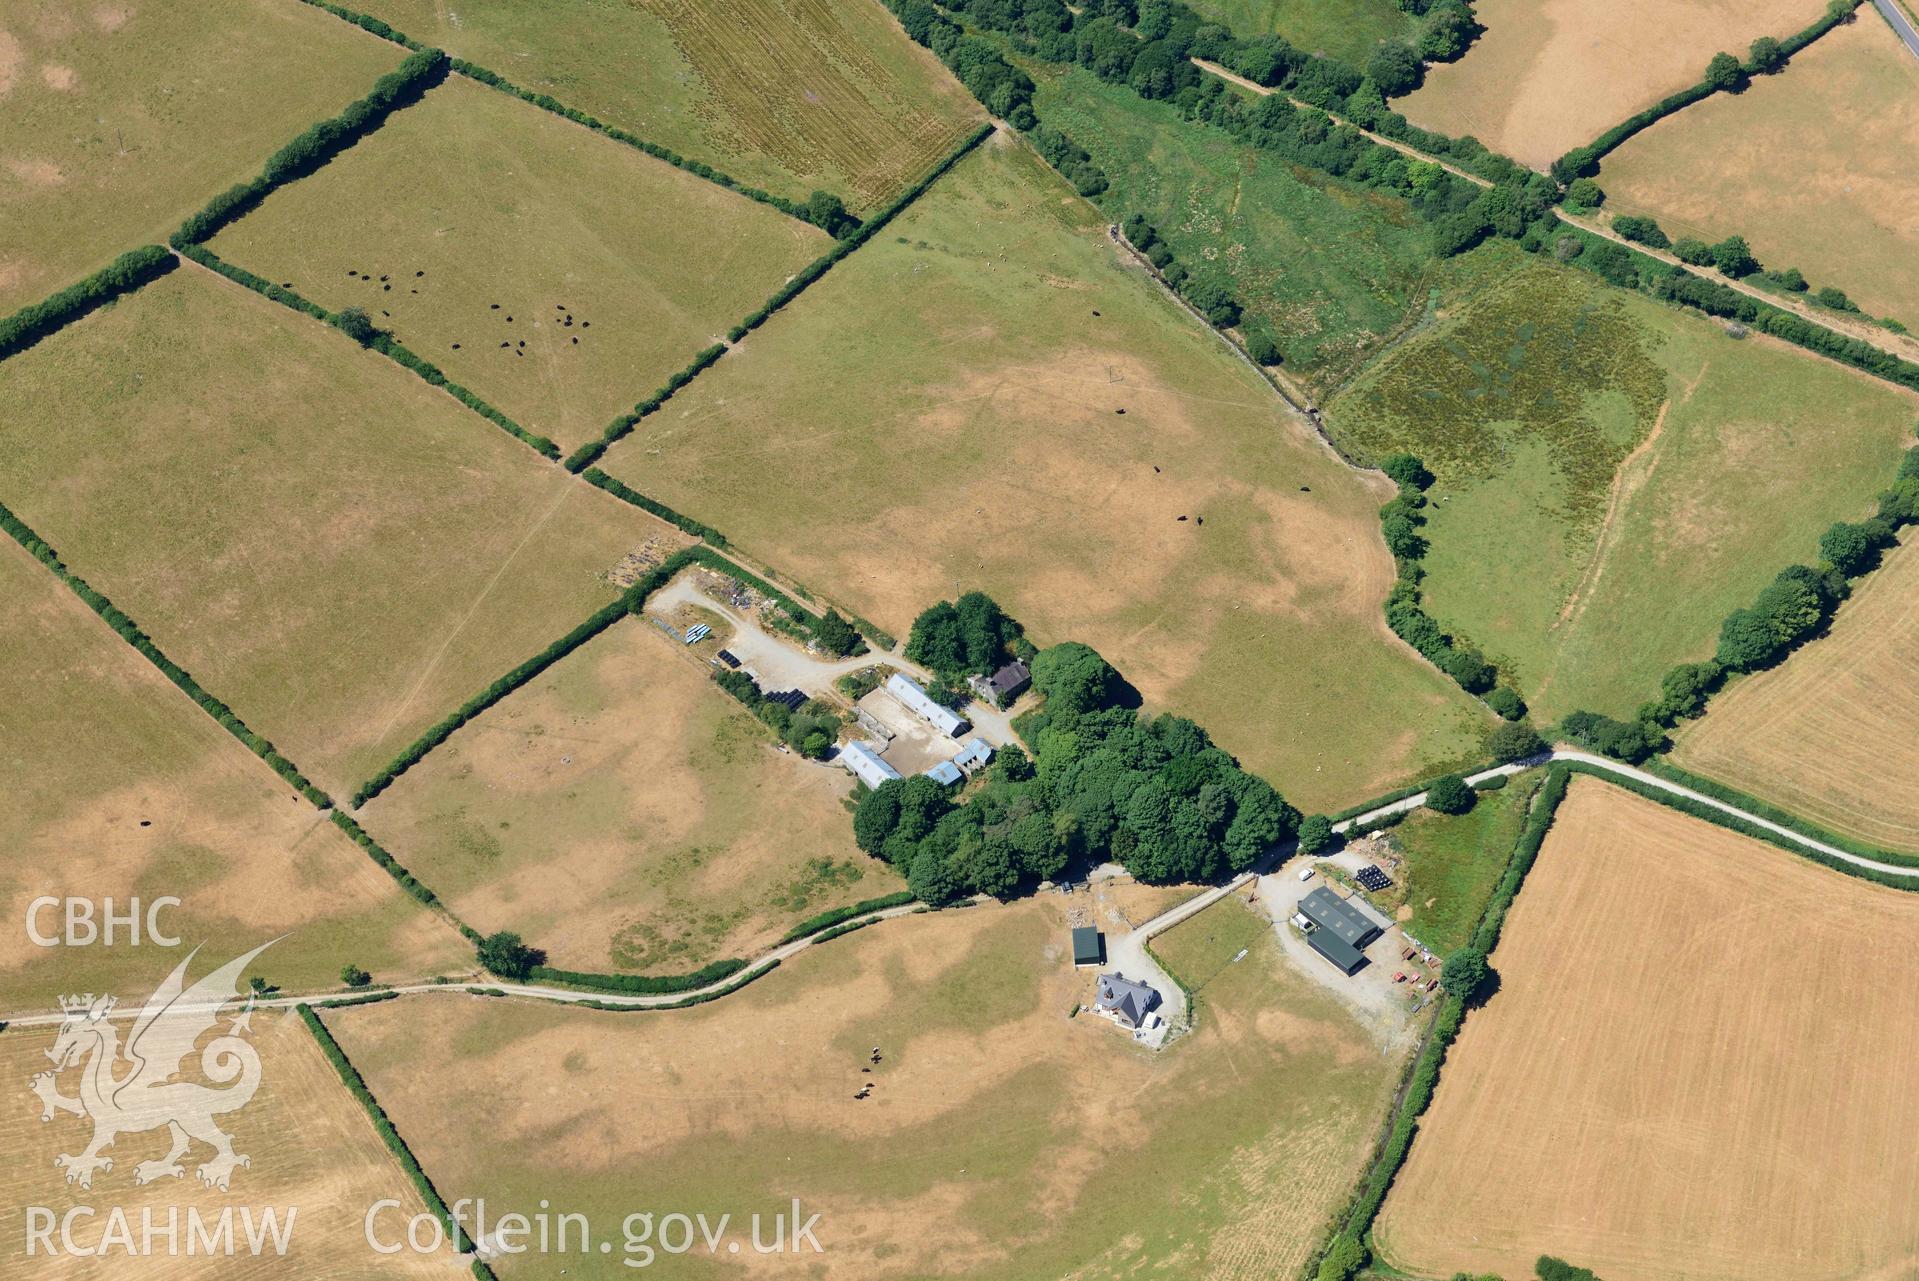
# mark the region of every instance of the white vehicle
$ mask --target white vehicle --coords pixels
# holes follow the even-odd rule
[[[1307,865],[1300,870],[1298,874],[1298,879],[1303,882],[1311,879],[1315,873],[1315,868],[1311,865]]]

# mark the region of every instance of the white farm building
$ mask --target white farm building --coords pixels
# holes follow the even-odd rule
[[[870,788],[878,788],[882,782],[902,778],[901,774],[867,744],[857,742],[846,745],[839,754],[839,760],[863,783]]]
[[[971,727],[968,721],[950,709],[932,699],[921,686],[905,674],[896,672],[886,682],[885,689],[907,709],[925,720],[948,737],[957,737]]]

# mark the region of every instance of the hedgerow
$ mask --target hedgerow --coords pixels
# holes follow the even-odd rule
[[[685,516],[673,509],[633,489],[596,467],[589,467],[582,473],[583,479],[623,501],[640,508],[713,545],[723,547],[727,545],[727,540],[717,529]]]
[[[1134,249],[1140,253],[1167,284],[1216,328],[1229,329],[1239,324],[1242,316],[1242,305],[1218,282],[1193,275],[1177,258],[1170,244],[1164,241],[1142,213],[1134,212],[1121,223],[1121,232]],[[1254,358],[1262,364],[1278,363],[1276,347],[1271,353],[1272,359],[1264,359],[1264,352]]]
[[[380,1003],[398,998],[401,993],[391,990],[346,997],[315,1001],[310,1004],[315,1009],[338,1009]]]
[[[1732,787],[1690,772],[1677,765],[1668,757],[1657,757],[1644,764],[1645,771],[1788,828],[1811,839],[1878,861],[1919,868],[1919,856],[1887,850],[1823,828],[1801,817]]]
[[[230,280],[294,310],[342,330],[369,349],[377,351],[449,395],[548,459],[558,459],[558,446],[548,438],[530,432],[465,387],[448,379],[438,367],[419,357],[387,333],[368,324],[363,327],[346,323],[348,317],[364,315],[355,309],[333,313],[293,291],[273,283],[223,259],[202,244],[180,245],[178,252]]]
[[[166,248],[151,244],[121,254],[102,269],[41,301],[29,305],[0,320],[0,360],[17,354],[57,330],[176,268],[178,262]]]
[[[323,809],[333,805],[330,797],[313,784],[265,738],[252,731],[225,703],[208,693],[195,679],[164,654],[134,621],[78,576],[70,572],[54,550],[4,505],[0,505],[0,527],[55,575],[122,638],[308,801]]]
[[[573,1005],[605,1012],[666,1011],[690,1008],[731,994],[779,968],[781,961],[775,960],[751,970],[732,984],[713,992],[701,992],[678,1001],[653,1005],[630,1005],[591,1000],[567,1003]]]
[[[342,811],[336,810],[331,814],[332,821],[356,843],[410,895],[423,904],[432,907],[439,907],[439,901],[433,891],[420,882],[351,817]]]
[[[325,0],[304,0],[304,2],[360,27],[384,39],[415,51],[426,48],[383,21],[377,18],[335,5]]]
[[[310,1006],[304,1003],[294,1007],[347,1088],[366,1110],[382,1140],[404,1169],[432,1213],[446,1225],[448,1238],[460,1254],[473,1254],[475,1246],[365,1083],[364,1079]]]
[[[725,344],[716,343],[698,353],[690,363],[672,375],[662,387],[635,406],[633,410],[614,419],[597,439],[583,444],[567,457],[564,465],[568,471],[578,473],[596,462],[613,445],[630,433],[635,425],[664,405],[674,394],[722,356],[728,349]]]
[[[275,188],[311,173],[382,124],[390,113],[417,100],[425,91],[444,79],[448,66],[447,55],[438,49],[424,48],[410,55],[393,71],[381,77],[366,96],[348,105],[340,114],[308,127],[269,158],[260,174],[217,195],[203,209],[188,217],[169,239],[175,249],[207,240],[229,223],[259,204]]]
[[[916,896],[909,890],[903,890],[847,906],[827,910],[797,924],[778,940],[783,944],[823,931],[859,916],[913,902]]]
[[[543,965],[533,967],[528,976],[532,981],[635,995],[669,994],[696,990],[720,982],[744,969],[750,963],[740,959],[717,960],[696,971],[684,974],[656,976],[583,972],[557,969]]]

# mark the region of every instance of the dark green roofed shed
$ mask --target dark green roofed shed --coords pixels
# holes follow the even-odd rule
[[[1075,966],[1095,966],[1103,963],[1104,957],[1102,936],[1096,928],[1088,926],[1075,927],[1071,932],[1071,938]]]

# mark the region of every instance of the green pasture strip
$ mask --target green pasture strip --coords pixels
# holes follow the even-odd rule
[[[550,461],[559,458],[559,449],[552,440],[529,431],[463,385],[451,381],[437,366],[423,359],[385,332],[375,329],[363,345],[382,354],[449,395]],[[180,245],[177,252],[219,275],[291,309],[346,332],[341,313],[331,312],[302,296],[223,259],[201,243]]]
[[[312,804],[323,809],[332,807],[332,799],[311,782],[266,739],[253,731],[223,702],[209,693],[187,672],[165,655],[128,615],[66,567],[54,549],[5,506],[0,503],[0,527],[55,575],[77,596],[127,642],[214,719]]]
[[[475,1246],[440,1194],[340,1046],[309,1005],[303,1003],[294,1007],[351,1094],[363,1106],[382,1140],[405,1171],[434,1215],[446,1224],[449,1237],[460,1254],[473,1254]]]
[[[0,361],[19,353],[67,325],[170,272],[179,264],[163,246],[149,245],[126,252],[95,273],[0,320]]]
[[[806,221],[799,202],[741,183],[725,172],[656,144],[542,94],[520,87],[494,71],[462,58],[451,58],[449,66],[456,73],[586,127],[609,138],[750,199],[763,203],[799,220]],[[427,48],[382,20],[323,0],[302,0],[388,41],[417,52]]]
[[[417,101],[425,91],[445,78],[448,62],[443,50],[421,49],[404,60],[397,69],[381,77],[366,96],[348,105],[339,115],[314,123],[271,156],[257,177],[227,189],[185,220],[168,241],[175,250],[202,243],[252,209],[278,187],[311,174],[361,138],[377,130],[392,112]]]

